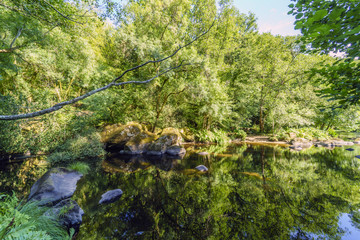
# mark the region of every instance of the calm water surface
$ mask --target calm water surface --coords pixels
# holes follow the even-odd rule
[[[184,159],[151,159],[139,157],[112,155],[79,181],[77,191],[73,197],[86,212],[77,239],[360,239],[360,187],[360,160],[354,156],[360,155],[360,146],[351,147],[356,151],[347,151],[345,147],[332,150],[321,148],[313,148],[300,152],[296,152],[280,147],[245,145],[230,145],[226,147],[218,146],[190,147]],[[14,175],[1,175],[0,192],[11,188],[27,192],[37,170],[42,174],[41,168],[29,168],[33,171],[31,181],[11,180]],[[112,204],[101,206],[97,204],[103,192],[120,187],[124,193],[120,200]],[[193,169],[201,163],[209,168],[208,173],[200,173]],[[202,157],[197,152],[211,153]],[[13,182],[10,187],[4,182]]]

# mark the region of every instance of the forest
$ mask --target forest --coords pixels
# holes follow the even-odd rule
[[[295,16],[294,28],[302,31],[298,36],[284,36],[258,32],[257,17],[252,12],[244,13],[235,7],[231,0],[131,0],[127,1],[99,0],[1,0],[0,5],[0,161],[16,156],[45,156],[50,163],[72,162],[92,158],[103,158],[105,154],[100,133],[108,126],[115,124],[138,123],[147,128],[147,132],[156,134],[166,128],[172,128],[191,133],[197,142],[222,143],[234,138],[245,140],[245,136],[264,135],[273,140],[289,141],[289,132],[301,132],[304,137],[329,139],[337,136],[339,132],[357,132],[360,127],[360,110],[358,105],[360,98],[360,25],[360,2],[349,0],[313,1],[295,0],[289,1],[289,15]]]
[[[353,131],[358,129],[359,112],[357,107],[359,70],[358,29],[356,18],[345,34],[341,22],[337,23],[335,18],[343,15],[351,18],[359,7],[357,3],[350,1],[340,1],[328,17],[328,25],[320,24],[327,17],[316,14],[314,18],[301,16],[320,6],[300,6],[290,5],[297,19],[296,28],[303,28],[304,36],[281,36],[258,32],[255,15],[251,13],[240,13],[230,1],[165,1],[131,1],[122,4],[115,1],[56,1],[52,2],[23,0],[19,1],[6,0],[1,3],[0,92],[1,115],[26,114],[51,107],[61,102],[65,102],[107,85],[126,71],[149,61],[155,61],[126,73],[118,82],[152,80],[148,83],[114,86],[50,114],[14,121],[0,121],[0,148],[2,153],[53,152],[55,148],[79,136],[84,136],[96,141],[95,133],[105,125],[134,121],[146,124],[151,131],[167,127],[188,128],[194,132],[205,131],[265,133],[275,134],[290,128],[310,127],[327,131],[338,130]],[[333,35],[334,40],[326,47],[321,41],[335,24],[338,29]],[[342,59],[329,55],[330,50],[348,54]],[[315,43],[313,31],[317,31],[315,22],[323,28]],[[352,4],[352,11],[345,12],[340,4]],[[348,33],[350,37],[337,41],[339,35],[345,37]],[[308,29],[306,19],[315,27]],[[165,61],[157,61],[169,56]]]

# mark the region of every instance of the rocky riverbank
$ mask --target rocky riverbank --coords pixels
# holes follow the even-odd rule
[[[262,144],[277,145],[281,146],[288,147],[295,150],[300,150],[312,147],[312,146],[319,147],[333,148],[335,147],[350,146],[356,144],[360,144],[360,139],[356,139],[352,141],[345,141],[341,139],[335,139],[325,140],[321,141],[316,139],[312,140],[310,140],[303,138],[294,138],[290,140],[292,141],[271,141],[269,136],[251,136],[246,138],[244,142],[248,144]]]

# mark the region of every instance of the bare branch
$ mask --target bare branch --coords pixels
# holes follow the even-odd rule
[[[208,30],[204,32],[188,43],[183,46],[179,46],[177,50],[176,50],[170,55],[164,58],[157,60],[151,60],[139,65],[124,71],[120,76],[113,80],[113,82],[115,82],[120,79],[127,73],[133,71],[146,65],[150,63],[157,63],[162,62],[172,57],[178,53],[182,48],[185,48],[190,45],[198,39],[200,38],[209,32],[214,25],[215,21],[215,19],[212,24],[208,29]]]
[[[45,0],[43,1],[58,13],[58,14],[67,19],[70,21],[83,25],[85,23],[78,22],[70,18],[62,13],[58,10],[52,5],[46,1]]]
[[[11,49],[17,38],[20,36],[23,29],[24,28],[19,28],[17,35],[15,37],[11,43],[9,48]]]
[[[136,81],[116,82],[119,80],[127,73],[133,71],[142,67],[150,63],[157,63],[162,62],[174,56],[182,49],[190,45],[201,37],[208,33],[214,25],[215,19],[211,26],[204,32],[183,46],[179,46],[173,53],[163,58],[158,60],[148,61],[144,63],[124,71],[120,76],[116,78],[110,83],[100,88],[91,91],[85,94],[67,101],[62,102],[55,105],[49,108],[30,113],[21,114],[15,115],[0,115],[0,120],[16,120],[20,119],[31,118],[39,116],[56,111],[62,108],[67,105],[70,105],[86,98],[97,93],[105,90],[110,88],[114,86],[119,86],[129,84],[145,84],[150,82],[162,75],[166,74],[168,72],[181,67],[185,65],[191,65],[187,64],[179,63],[181,64],[167,69],[147,80],[141,81]]]
[[[188,64],[181,64],[174,67],[169,68],[162,72],[147,80],[143,81],[132,81],[116,83],[112,82],[107,85],[97,89],[91,91],[85,94],[73,99],[59,103],[49,108],[30,113],[14,115],[0,115],[0,120],[16,120],[20,119],[31,118],[39,116],[59,110],[65,106],[70,105],[86,98],[97,93],[105,90],[114,86],[117,86],[129,84],[144,84],[149,83],[156,78],[167,73],[168,72],[178,68],[184,65],[190,65]]]

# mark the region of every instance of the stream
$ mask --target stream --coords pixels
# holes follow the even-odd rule
[[[331,149],[313,147],[299,152],[282,147],[260,145],[232,144],[227,146],[209,145],[187,147],[187,153],[183,159],[155,158],[110,154],[104,162],[93,163],[92,170],[78,182],[76,191],[73,197],[85,212],[82,225],[76,239],[360,239],[360,159],[354,156],[360,155],[360,146],[350,146]],[[40,158],[0,167],[0,192],[28,194],[31,186],[47,169],[45,161]],[[118,188],[122,189],[123,195],[117,202],[106,205],[98,205],[101,195],[107,191]],[[209,168],[209,172],[200,172],[194,169],[199,165],[204,165]],[[199,151],[210,153],[205,155],[198,155]],[[350,148],[355,151],[346,150]]]

